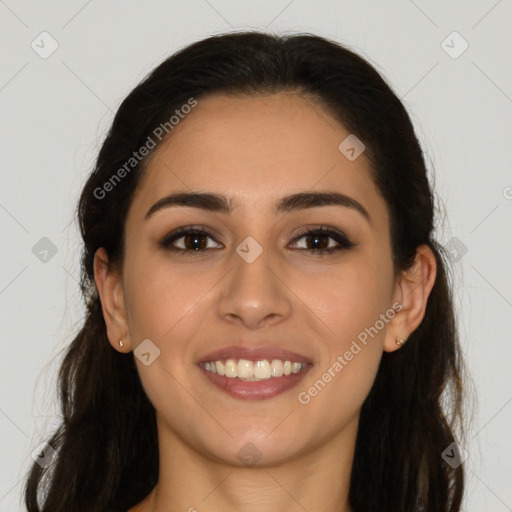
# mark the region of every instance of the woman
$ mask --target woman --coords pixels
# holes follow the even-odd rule
[[[419,143],[403,105],[371,65],[341,45],[312,35],[278,36],[249,32],[211,37],[183,49],[161,64],[129,94],[119,109],[80,198],[78,214],[83,239],[82,286],[88,313],[62,364],[59,381],[64,422],[47,444],[56,452],[50,465],[33,464],[24,495],[28,511],[275,511],[460,511],[463,492],[463,473],[455,430],[462,426],[462,365],[443,254],[433,237],[433,197]]]

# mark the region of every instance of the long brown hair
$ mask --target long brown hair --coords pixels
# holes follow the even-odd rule
[[[463,465],[447,464],[441,454],[456,440],[456,430],[462,434],[463,365],[456,330],[451,293],[442,249],[433,238],[434,201],[421,148],[405,108],[377,71],[364,59],[338,43],[311,34],[282,36],[251,31],[211,37],[193,44],[172,55],[149,74],[123,101],[101,148],[95,166],[82,191],[77,212],[83,243],[81,286],[87,312],[83,326],[69,346],[59,372],[59,390],[63,422],[47,442],[57,451],[49,468],[34,464],[26,481],[25,502],[29,512],[70,512],[125,511],[144,499],[157,483],[159,458],[155,411],[142,388],[134,360],[112,349],[108,341],[100,302],[93,277],[93,257],[98,247],[105,247],[112,262],[123,262],[125,217],[148,158],[138,161],[103,198],[102,187],[148,139],[151,134],[192,98],[199,100],[210,92],[237,95],[296,91],[320,103],[351,132],[364,142],[371,163],[373,178],[390,211],[393,260],[396,272],[409,268],[419,245],[428,244],[437,259],[437,274],[423,321],[402,349],[384,354],[373,386],[362,407],[349,493],[351,507],[358,512],[456,512],[460,510],[464,483]]]

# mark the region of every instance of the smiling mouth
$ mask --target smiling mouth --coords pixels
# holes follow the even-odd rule
[[[201,363],[201,366],[208,372],[229,378],[249,382],[263,381],[299,373],[303,371],[309,364],[305,363],[288,360],[272,359],[269,363],[268,359],[253,361],[246,359],[228,359],[224,361],[219,360]]]

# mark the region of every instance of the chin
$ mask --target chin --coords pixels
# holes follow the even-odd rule
[[[296,439],[292,442],[291,436],[285,436],[281,437],[272,435],[265,437],[261,434],[252,437],[246,433],[238,435],[231,431],[233,437],[228,436],[229,442],[225,439],[221,442],[212,445],[210,440],[204,451],[210,455],[216,461],[230,466],[243,467],[267,467],[278,466],[287,462],[293,459],[299,455]]]

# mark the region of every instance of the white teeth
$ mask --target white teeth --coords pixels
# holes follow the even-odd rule
[[[291,365],[291,372],[295,374],[296,373],[301,370],[301,363],[296,362],[292,362]]]
[[[305,363],[285,361],[274,359],[270,364],[268,360],[259,360],[255,362],[244,359],[237,360],[229,359],[224,363],[219,360],[204,363],[204,367],[208,371],[231,378],[238,378],[242,380],[251,381],[267,380],[273,377],[280,377],[298,373],[304,369],[306,365]]]
[[[248,360],[241,359],[238,361],[237,370],[237,376],[240,378],[250,378],[254,376],[254,367],[253,362]]]
[[[222,376],[224,375],[224,368],[221,362],[220,361],[216,361],[218,362],[215,362],[215,366],[218,374]]]
[[[283,364],[281,360],[279,360],[273,359],[271,365],[271,369],[272,377],[279,377],[283,375]]]
[[[228,359],[225,364],[224,367],[225,376],[231,378],[233,378],[237,377],[237,366],[236,362],[232,359]],[[222,361],[217,361],[215,364],[218,362],[222,365]]]
[[[269,379],[271,376],[271,368],[269,363],[266,359],[262,361],[257,361],[255,366],[254,369],[254,378],[261,379]]]

